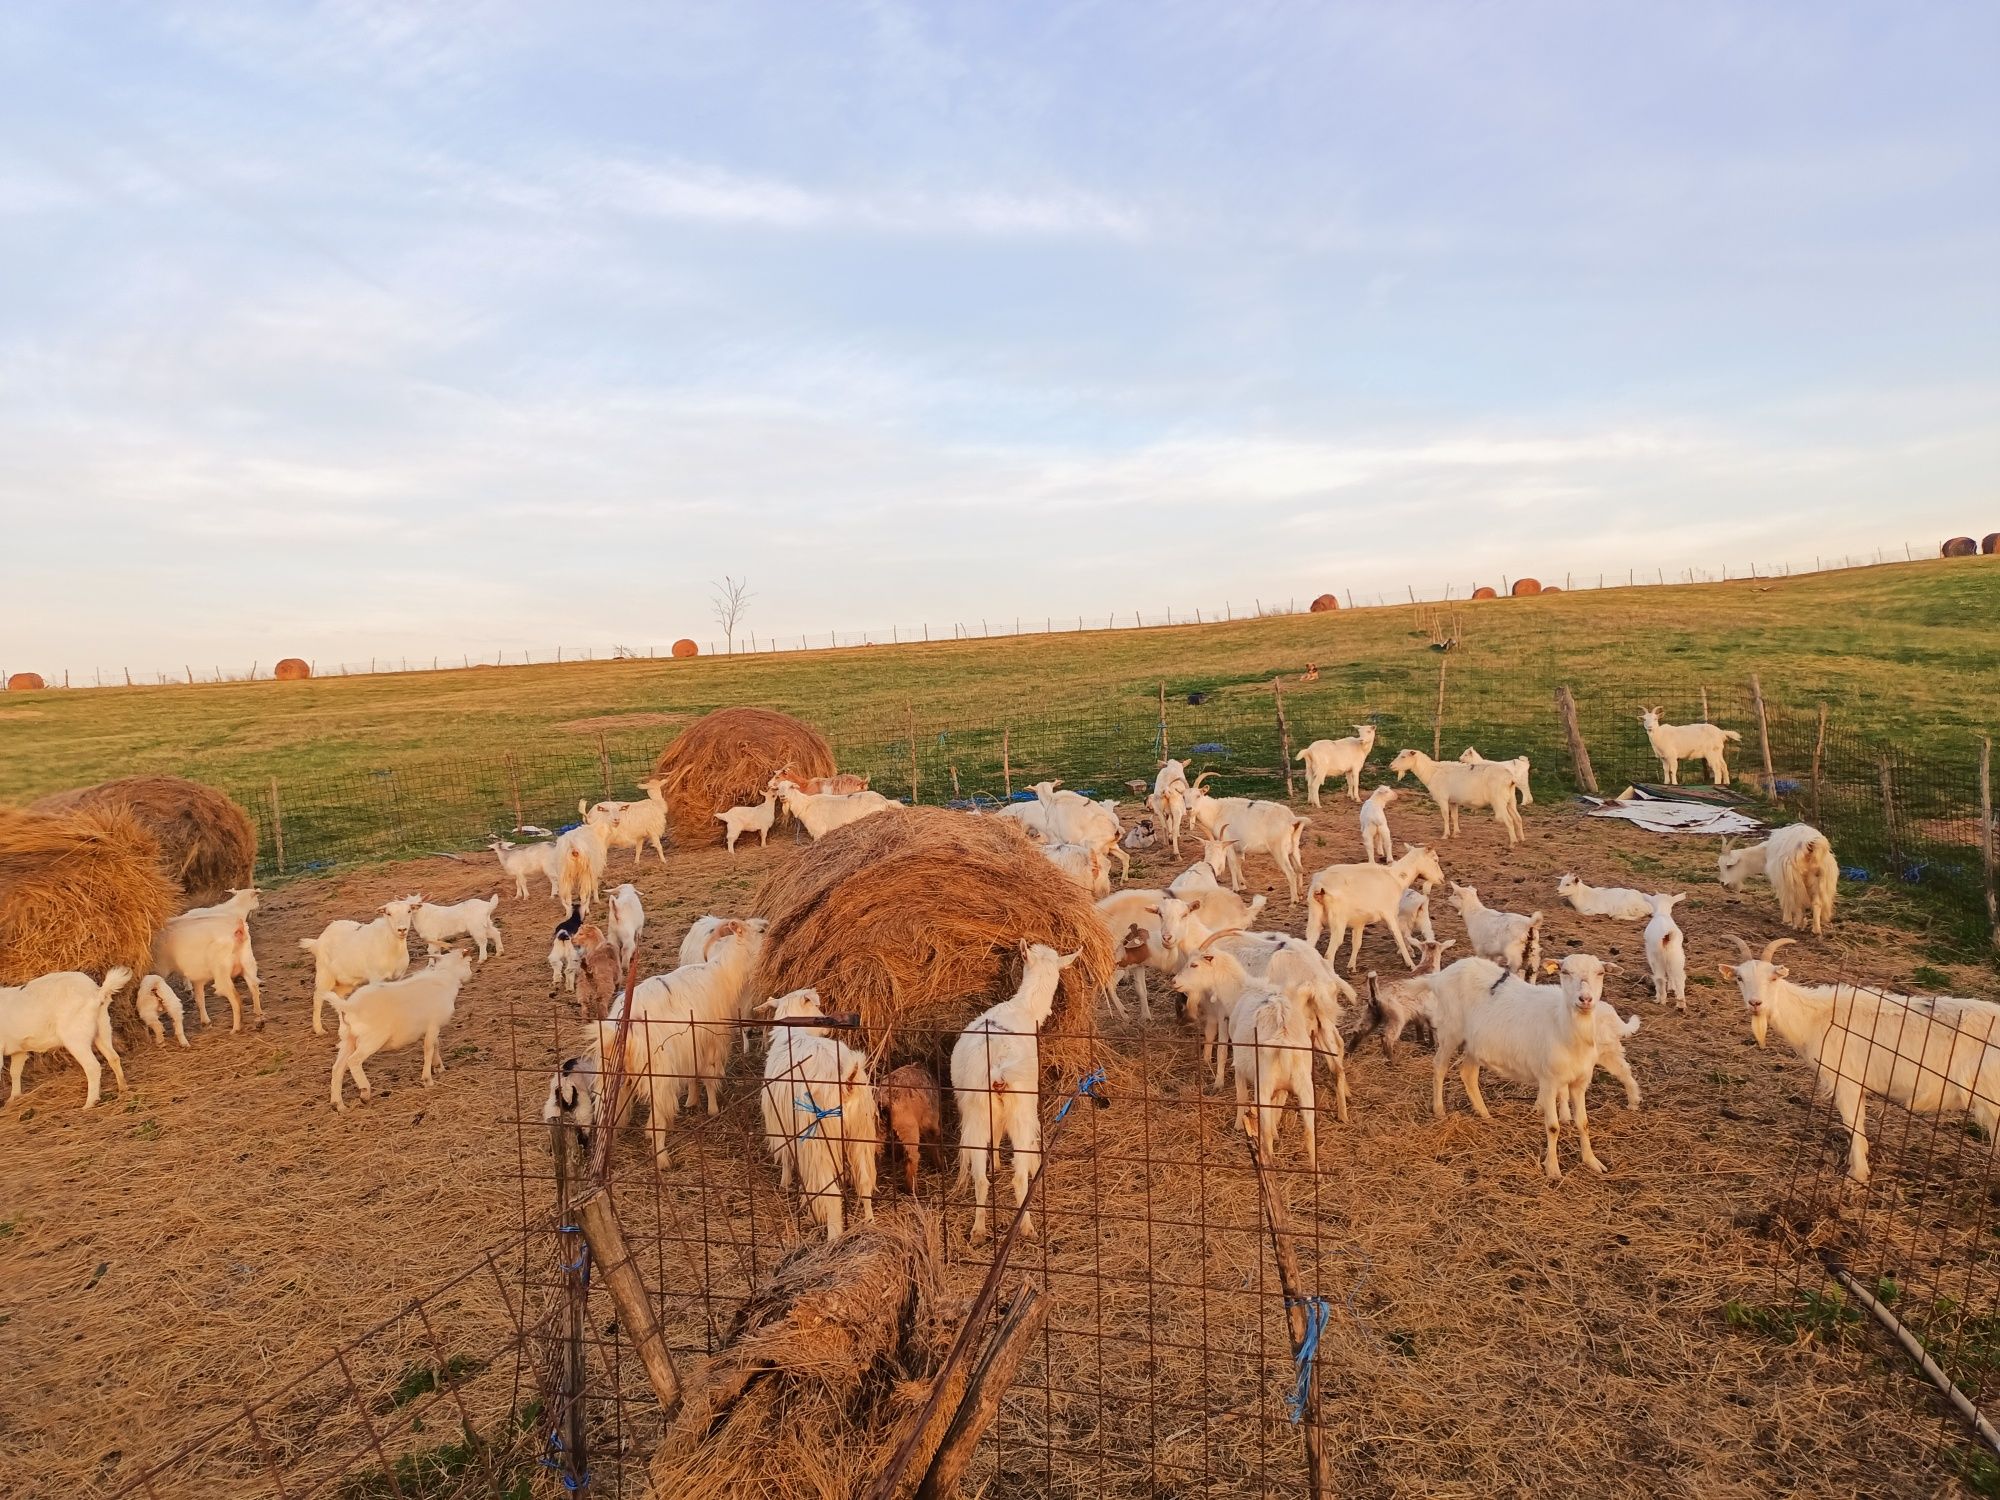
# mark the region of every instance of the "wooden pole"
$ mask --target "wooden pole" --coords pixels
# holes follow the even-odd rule
[[[269,799],[271,810],[277,871],[282,875],[285,871],[285,858],[280,797],[277,779],[274,775],[269,782]]]
[[[1438,693],[1434,719],[1433,760],[1441,758],[1441,738],[1446,689],[1446,665],[1448,658],[1440,656]]]
[[[1294,783],[1293,762],[1290,747],[1288,722],[1279,678],[1274,676],[1272,685],[1280,743],[1281,769],[1286,785],[1286,794],[1288,801],[1294,796]]]
[[[1288,1214],[1270,1183],[1263,1154],[1253,1134],[1246,1134],[1286,1307],[1295,1356],[1305,1343],[1310,1314],[1307,1294],[1291,1239]],[[1319,1384],[1316,1365],[1307,1375],[1302,1419],[1309,1495],[1315,1500],[1330,1500],[1332,1493],[1324,1445]]]
[[[524,817],[522,808],[518,767],[512,751],[506,751],[502,757],[507,772],[515,817],[514,830],[518,832],[524,825]]]
[[[949,770],[952,783],[954,801],[959,800],[961,795],[959,778],[956,764],[954,762],[949,765]]]
[[[603,794],[607,800],[611,798],[612,786],[610,760],[606,738],[603,731],[598,731],[597,738]]]
[[[1159,684],[1158,693],[1159,764],[1163,766],[1169,757],[1165,685],[1162,679]]]
[[[1012,789],[1011,785],[1010,728],[1003,726],[1003,784],[1006,801],[1011,801]]]
[[[563,1366],[559,1376],[561,1405],[552,1417],[564,1427],[566,1444],[561,1457],[566,1488],[579,1489],[588,1475],[588,1432],[585,1409],[586,1365],[584,1339],[588,1316],[588,1259],[570,1199],[569,1127],[559,1120],[550,1124],[554,1160],[559,1252],[561,1256],[566,1297],[566,1321]]]
[[[1982,737],[1980,761],[1980,795],[1981,845],[1986,904],[1989,920],[1990,938],[1994,947],[2000,947],[2000,892],[1996,892],[1996,860],[1994,823],[1991,788],[1991,736]]]
[[[1827,1267],[1844,1288],[1889,1331],[1915,1361],[1922,1372],[1948,1399],[1954,1408],[1992,1452],[2000,1455],[2000,1433],[1963,1391],[1955,1385],[1918,1338],[1886,1307],[1849,1273],[1834,1264]]]
[[[1591,795],[1598,795],[1598,786],[1585,742],[1580,729],[1576,707],[1571,690],[1567,684],[1557,686],[1555,701],[1560,721],[1570,748],[1575,778],[1580,790]]]
[[[682,1387],[662,1330],[656,1319],[653,1302],[627,1246],[610,1192],[603,1189],[581,1203],[575,1214],[591,1253],[593,1268],[610,1295],[618,1315],[620,1331],[639,1355],[648,1380],[664,1411],[671,1414],[678,1405]]]
[[[1813,753],[1811,776],[1812,821],[1816,827],[1820,820],[1821,796],[1821,769],[1828,717],[1827,705],[1823,702],[1818,706],[1817,729]]]
[[[1772,792],[1775,779],[1769,739],[1767,714],[1759,674],[1753,672],[1751,676],[1752,695],[1758,723],[1759,742],[1762,762],[1764,789],[1767,795]]]
[[[1701,689],[1701,709],[1703,722],[1710,722],[1710,713],[1707,689],[1704,685]]]
[[[906,699],[906,711],[910,750],[910,799],[912,807],[917,805],[919,785],[918,754],[913,704]]]
[[[1885,839],[1891,864],[1901,866],[1902,860],[1895,829],[1894,796],[1891,770],[1889,762],[1885,757],[1878,761],[1879,782],[1885,826]]]
[[[999,1412],[999,1406],[1049,1313],[1050,1300],[1039,1288],[1030,1286],[1018,1293],[971,1377],[956,1412],[917,1492],[917,1500],[953,1500],[982,1437]]]

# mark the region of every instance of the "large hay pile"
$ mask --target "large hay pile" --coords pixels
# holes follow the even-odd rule
[[[132,815],[156,840],[163,870],[179,887],[188,905],[203,905],[222,899],[230,889],[252,884],[257,846],[256,830],[246,812],[224,793],[196,782],[169,776],[134,776],[46,796],[29,805],[31,811],[55,813],[83,809],[117,809]]]
[[[890,1458],[901,1425],[912,1418],[952,1338],[946,1318],[963,1308],[943,1293],[939,1222],[929,1213],[913,1212],[857,1228],[831,1244],[813,1239],[790,1254],[738,1312],[721,1350],[693,1373],[676,1422],[651,1465],[654,1494],[731,1500],[848,1500]]]
[[[99,977],[120,963],[144,971],[156,932],[177,910],[173,886],[161,867],[159,848],[151,834],[127,810],[105,807],[55,814],[0,807],[0,984],[20,984],[46,973],[78,969]]]
[[[764,709],[742,707],[717,710],[696,720],[659,755],[653,773],[661,782],[675,841],[685,846],[721,845],[725,831],[714,815],[729,808],[761,801],[772,773],[788,765],[797,778],[832,775],[836,769],[830,745],[818,731],[794,717]]]
[[[915,808],[865,818],[794,852],[769,873],[753,897],[753,911],[770,922],[756,983],[762,996],[808,986],[819,989],[829,1012],[859,1012],[871,1051],[899,1062],[934,1057],[963,1025],[1019,984],[1018,944],[1043,942],[1063,952],[1081,949],[1082,957],[1065,972],[1041,1048],[1043,1064],[1071,1072],[1095,1060],[1094,1001],[1114,976],[1113,949],[1090,898],[1009,822],[941,809]],[[924,1030],[895,1048],[896,1026]]]
[[[311,667],[305,660],[293,657],[278,660],[272,672],[275,680],[284,681],[308,680],[312,675]]]

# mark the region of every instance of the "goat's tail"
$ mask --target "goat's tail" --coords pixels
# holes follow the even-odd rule
[[[1621,1035],[1629,1036],[1637,1032],[1641,1026],[1641,1016],[1636,1012],[1621,1023]]]
[[[108,1006],[114,996],[122,990],[133,979],[133,972],[129,967],[117,966],[108,971],[100,990],[100,1004]]]
[[[317,957],[319,939],[315,938],[298,939],[298,946],[303,951],[313,954]]]
[[[1734,730],[1724,729],[1720,731],[1723,739],[1730,742],[1740,742],[1742,737],[1740,732]]]

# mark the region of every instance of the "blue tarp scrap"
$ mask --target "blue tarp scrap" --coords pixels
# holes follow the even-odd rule
[[[1228,756],[1233,753],[1226,745],[1214,742],[1208,742],[1189,746],[1187,753],[1191,755],[1199,754]]]
[[[1840,878],[1855,882],[1867,882],[1872,878],[1869,871],[1862,867],[1843,867],[1840,871]]]

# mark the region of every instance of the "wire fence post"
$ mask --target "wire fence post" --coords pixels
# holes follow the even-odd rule
[[[1167,724],[1165,682],[1161,680],[1158,687],[1158,712],[1159,764],[1163,766],[1169,755],[1168,729]]]
[[[1705,685],[1700,688],[1701,698],[1701,716],[1703,722],[1712,722],[1709,704],[1708,692]]]
[[[1821,814],[1821,770],[1828,718],[1827,705],[1822,701],[1818,706],[1816,738],[1813,751],[1811,775],[1811,804],[1813,825],[1818,826]]]
[[[271,812],[277,872],[282,875],[285,871],[285,860],[281,805],[277,778],[273,775],[270,779],[268,793]]]
[[[1011,731],[1009,726],[1003,726],[1002,752],[1003,764],[1003,785],[1006,800],[1012,801],[1010,743]]]
[[[1992,743],[1990,735],[1982,738],[1979,768],[1981,844],[1984,889],[1990,940],[1993,946],[2000,947],[2000,892],[1996,892],[1996,856],[1990,773]]]
[[[503,762],[507,773],[514,813],[514,831],[518,832],[525,824],[522,806],[518,766],[512,750],[503,753]]]
[[[600,730],[597,734],[598,751],[603,793],[607,800],[611,799],[612,787],[610,760],[605,733]]]
[[[560,1444],[564,1487],[574,1493],[588,1484],[587,1427],[585,1408],[586,1361],[584,1339],[588,1316],[588,1250],[571,1200],[569,1133],[566,1123],[558,1119],[550,1124],[557,1203],[558,1239],[566,1298],[566,1321],[563,1366],[558,1378],[561,1409],[549,1414],[552,1441],[559,1425],[567,1439]],[[617,1043],[622,1048],[624,1041],[622,1030]]]
[[[1294,778],[1287,717],[1283,698],[1280,678],[1274,676],[1272,683],[1280,745],[1281,769],[1285,781],[1287,801],[1294,797]]]
[[[918,750],[913,704],[910,700],[906,700],[906,717],[909,739],[910,767],[910,801],[912,806],[918,805],[919,781]]]
[[[1433,749],[1431,757],[1435,760],[1441,758],[1441,736],[1446,694],[1446,668],[1448,658],[1441,656],[1439,664],[1438,688],[1434,720]]]
[[[1902,858],[1895,826],[1894,794],[1890,764],[1887,758],[1880,758],[1878,762],[1879,783],[1885,829],[1885,841],[1891,866],[1901,866]]]
[[[1569,746],[1575,778],[1580,790],[1591,795],[1598,794],[1598,786],[1585,741],[1581,731],[1575,703],[1570,687],[1565,683],[1556,688],[1555,701],[1559,718]]]
[[[1768,730],[1768,720],[1759,674],[1752,672],[1751,677],[1752,696],[1757,719],[1764,788],[1768,796],[1773,790],[1775,779]]]

